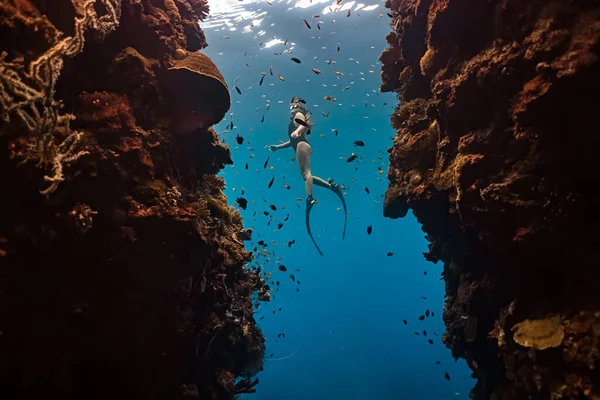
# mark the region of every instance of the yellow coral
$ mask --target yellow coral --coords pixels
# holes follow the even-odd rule
[[[513,335],[513,339],[521,346],[533,348],[537,350],[543,350],[549,348],[559,347],[562,343],[565,335],[563,326],[559,315],[555,317],[538,320],[526,320],[516,324],[512,327]]]
[[[425,53],[421,59],[420,62],[420,66],[422,75],[425,76],[431,77],[432,73],[433,75],[433,70],[434,60],[436,53],[434,49],[430,47]]]

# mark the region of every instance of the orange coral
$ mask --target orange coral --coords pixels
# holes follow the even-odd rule
[[[135,120],[127,96],[113,93],[104,92],[88,93],[83,92],[79,97],[83,106],[83,111],[80,115],[79,119],[86,122],[88,127],[92,127],[95,133],[104,134],[113,134],[118,133],[124,129],[130,129],[135,126]]]

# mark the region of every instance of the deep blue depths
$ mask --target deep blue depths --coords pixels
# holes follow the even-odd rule
[[[380,74],[379,55],[386,46],[385,37],[390,30],[386,9],[381,5],[373,11],[357,11],[322,14],[325,4],[296,9],[291,2],[276,2],[271,6],[263,2],[218,0],[223,10],[232,7],[226,14],[213,14],[203,25],[209,46],[205,51],[217,63],[230,87],[232,99],[231,114],[215,128],[231,149],[234,165],[223,170],[231,205],[242,194],[249,202],[247,211],[242,211],[245,226],[254,229],[253,240],[247,247],[252,250],[261,239],[267,242],[269,255],[255,257],[272,274],[271,281],[280,281],[279,291],[273,291],[273,301],[260,306],[256,317],[267,339],[267,356],[256,394],[244,398],[259,400],[345,399],[350,400],[435,399],[465,399],[474,382],[463,360],[455,362],[440,340],[444,330],[442,315],[444,284],[440,279],[441,266],[425,262],[422,253],[428,249],[426,239],[413,215],[394,221],[382,216],[383,195],[387,187],[388,150],[394,132],[388,120],[398,102],[393,94],[379,94]],[[313,208],[312,229],[325,255],[319,257],[304,228],[304,185],[291,148],[271,153],[264,146],[287,140],[288,104],[293,95],[304,97],[313,113],[312,174],[332,179],[347,186],[348,228],[345,242],[341,240],[343,212],[336,209],[342,205],[333,193],[317,186],[313,192],[319,203]],[[289,41],[286,47],[281,43],[265,49],[265,44],[276,38]],[[361,158],[351,164],[345,161],[354,151]],[[417,320],[428,308],[436,317]],[[337,99],[335,105],[323,99],[327,94]],[[364,140],[366,147],[354,147],[354,140]],[[239,133],[246,141],[238,146],[235,138]],[[289,213],[289,219],[279,231],[277,226]],[[260,87],[260,71],[268,73]],[[293,238],[297,242],[290,248],[284,244]],[[313,28],[307,29],[301,17],[306,18]],[[310,68],[319,68],[323,73],[317,76]],[[276,179],[271,189],[266,188],[272,177]],[[278,270],[280,264],[287,266],[287,273]],[[292,54],[275,54],[291,48]],[[366,234],[368,225],[374,227],[371,235]],[[290,57],[297,57],[302,63],[293,63]],[[452,380],[446,381],[444,373],[448,371]],[[316,21],[324,21],[319,31]],[[234,130],[226,129],[233,120]],[[262,166],[270,155],[266,170]],[[327,119],[320,112],[330,113]]]

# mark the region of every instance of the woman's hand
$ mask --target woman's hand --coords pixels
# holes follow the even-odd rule
[[[299,126],[290,136],[292,137],[290,138],[296,139],[301,137],[306,129],[307,128],[303,126]]]
[[[275,145],[270,145],[269,144],[268,149],[273,152],[277,150],[279,148]]]

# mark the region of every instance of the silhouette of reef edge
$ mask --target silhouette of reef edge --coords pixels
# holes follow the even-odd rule
[[[268,289],[258,268],[246,268],[252,257],[242,243],[251,238],[251,230],[244,230],[240,214],[229,206],[223,193],[224,181],[214,174],[231,162],[229,150],[210,126],[222,118],[229,106],[228,88],[211,60],[196,53],[207,45],[198,23],[209,12],[205,0],[7,0],[0,3],[0,147],[0,323],[0,397],[8,399],[126,399],[233,399],[237,393],[253,393],[257,380],[252,377],[262,369],[265,345],[253,315],[259,299],[268,300]],[[196,54],[211,73],[180,73],[172,66]]]
[[[598,156],[600,141],[600,2],[581,0],[491,0],[387,0],[386,5],[391,11],[393,31],[387,37],[390,47],[382,53],[382,91],[396,91],[400,102],[390,120],[397,131],[390,153],[389,186],[385,199],[384,216],[401,219],[412,209],[430,243],[426,259],[435,263],[442,260],[446,291],[444,318],[447,329],[444,341],[455,357],[464,357],[478,380],[470,396],[475,399],[600,399],[600,311],[598,242],[600,202]]]

